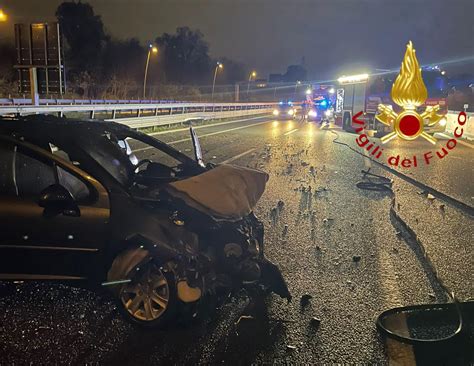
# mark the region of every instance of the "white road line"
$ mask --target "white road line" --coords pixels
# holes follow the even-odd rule
[[[285,134],[285,136],[295,132],[299,129],[297,128],[294,129],[289,131],[283,134],[284,136]]]
[[[198,129],[216,126],[224,125],[241,122],[253,120],[257,119],[266,118],[266,116],[258,116],[260,117],[255,117],[243,119],[228,121],[210,124],[195,126],[193,126],[194,129]],[[166,134],[178,132],[189,131],[189,127],[185,127],[187,128],[184,128],[169,130],[152,133],[148,134],[152,136],[157,135]]]
[[[456,139],[456,141],[463,145],[467,146],[471,148],[474,148],[474,144],[468,143],[464,141],[463,141],[460,139]],[[438,134],[448,139],[450,139],[454,138],[454,137],[447,135],[443,133]]]
[[[237,155],[222,162],[220,163],[223,164],[229,163],[250,153],[257,149],[255,148],[253,148],[249,150]]]
[[[216,135],[241,129],[254,127],[259,125],[268,123],[273,121],[270,120],[256,123],[249,125],[241,126],[225,130],[215,132],[202,135],[198,136],[200,138]],[[190,136],[189,138],[186,138],[166,143],[169,145],[171,145],[191,140]],[[150,149],[153,147],[149,146],[147,147],[134,150],[132,151],[134,152],[138,152]]]

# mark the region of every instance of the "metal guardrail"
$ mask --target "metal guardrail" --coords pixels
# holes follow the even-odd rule
[[[119,100],[97,99],[60,99],[50,98],[46,99],[42,98],[43,99],[39,99],[39,105],[66,105],[64,104],[72,105],[97,104],[154,104],[161,103],[159,104],[178,103],[194,103],[186,101],[166,100]],[[0,106],[28,105],[31,105],[31,98],[0,98]]]
[[[56,104],[40,105],[14,105],[0,106],[0,115],[56,114],[61,116],[66,113],[77,112],[90,112],[90,118],[94,118],[96,113],[110,112],[112,119],[118,119],[117,112],[124,111],[129,115],[134,113],[136,117],[141,117],[142,113],[146,113],[157,116],[164,114],[172,115],[177,113],[206,112],[220,112],[236,110],[261,109],[271,108],[275,103],[199,103],[177,102],[169,102],[163,103],[109,103],[105,104],[95,103]]]
[[[195,112],[182,114],[168,115],[145,117],[110,119],[105,119],[108,121],[112,121],[124,124],[132,128],[143,128],[161,126],[200,120],[209,120],[219,118],[230,118],[250,116],[265,114],[269,114],[274,109],[270,108],[264,109],[255,109],[239,110],[216,112]]]
[[[86,113],[90,119],[100,119],[122,123],[134,128],[141,128],[164,125],[168,125],[185,122],[191,120],[238,117],[269,113],[276,103],[210,103],[163,101],[131,101],[80,100],[56,100],[49,105],[50,99],[40,101],[40,105],[23,104],[26,100],[12,100],[8,99],[8,103],[4,105],[5,99],[0,99],[0,115],[56,114],[61,117],[71,113]]]

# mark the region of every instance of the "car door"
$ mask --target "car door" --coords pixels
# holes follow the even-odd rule
[[[33,145],[21,142],[0,140],[0,177],[0,279],[85,279],[95,274],[106,239],[107,223],[110,215],[108,196],[104,187],[92,177],[63,159]],[[62,208],[57,205],[58,199],[67,198],[73,207]],[[57,196],[55,202],[51,201],[58,189],[65,194]],[[52,202],[57,206],[48,206]]]

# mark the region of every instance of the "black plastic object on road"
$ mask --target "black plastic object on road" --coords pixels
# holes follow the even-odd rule
[[[426,304],[395,308],[386,311],[379,315],[376,324],[380,333],[384,336],[413,346],[413,351],[417,364],[437,364],[464,365],[473,364],[474,360],[474,314],[474,302],[471,298],[468,302],[441,304]]]
[[[392,188],[393,180],[377,174],[370,173],[370,168],[366,171],[362,170],[363,176],[364,181],[360,181],[356,183],[356,186],[361,189],[376,191],[388,191],[392,192]]]

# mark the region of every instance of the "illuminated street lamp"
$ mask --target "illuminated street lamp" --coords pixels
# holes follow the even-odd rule
[[[253,77],[254,81],[257,75],[256,71],[252,71],[249,76],[248,82],[247,93],[247,100],[249,97],[249,91],[250,83]]]
[[[0,22],[6,22],[7,20],[7,16],[5,12],[1,9],[0,10]]]
[[[212,88],[211,102],[213,102],[214,94],[215,85],[217,73],[219,69],[223,69],[223,64],[219,62],[217,62],[215,69]]]
[[[157,54],[159,49],[151,44],[150,43],[149,47],[146,64],[145,69],[144,79],[143,90],[143,99],[147,98],[146,97],[146,86],[148,69],[150,57],[152,53],[155,54]]]
[[[306,91],[306,95],[310,95],[312,92],[311,88],[308,88]]]

